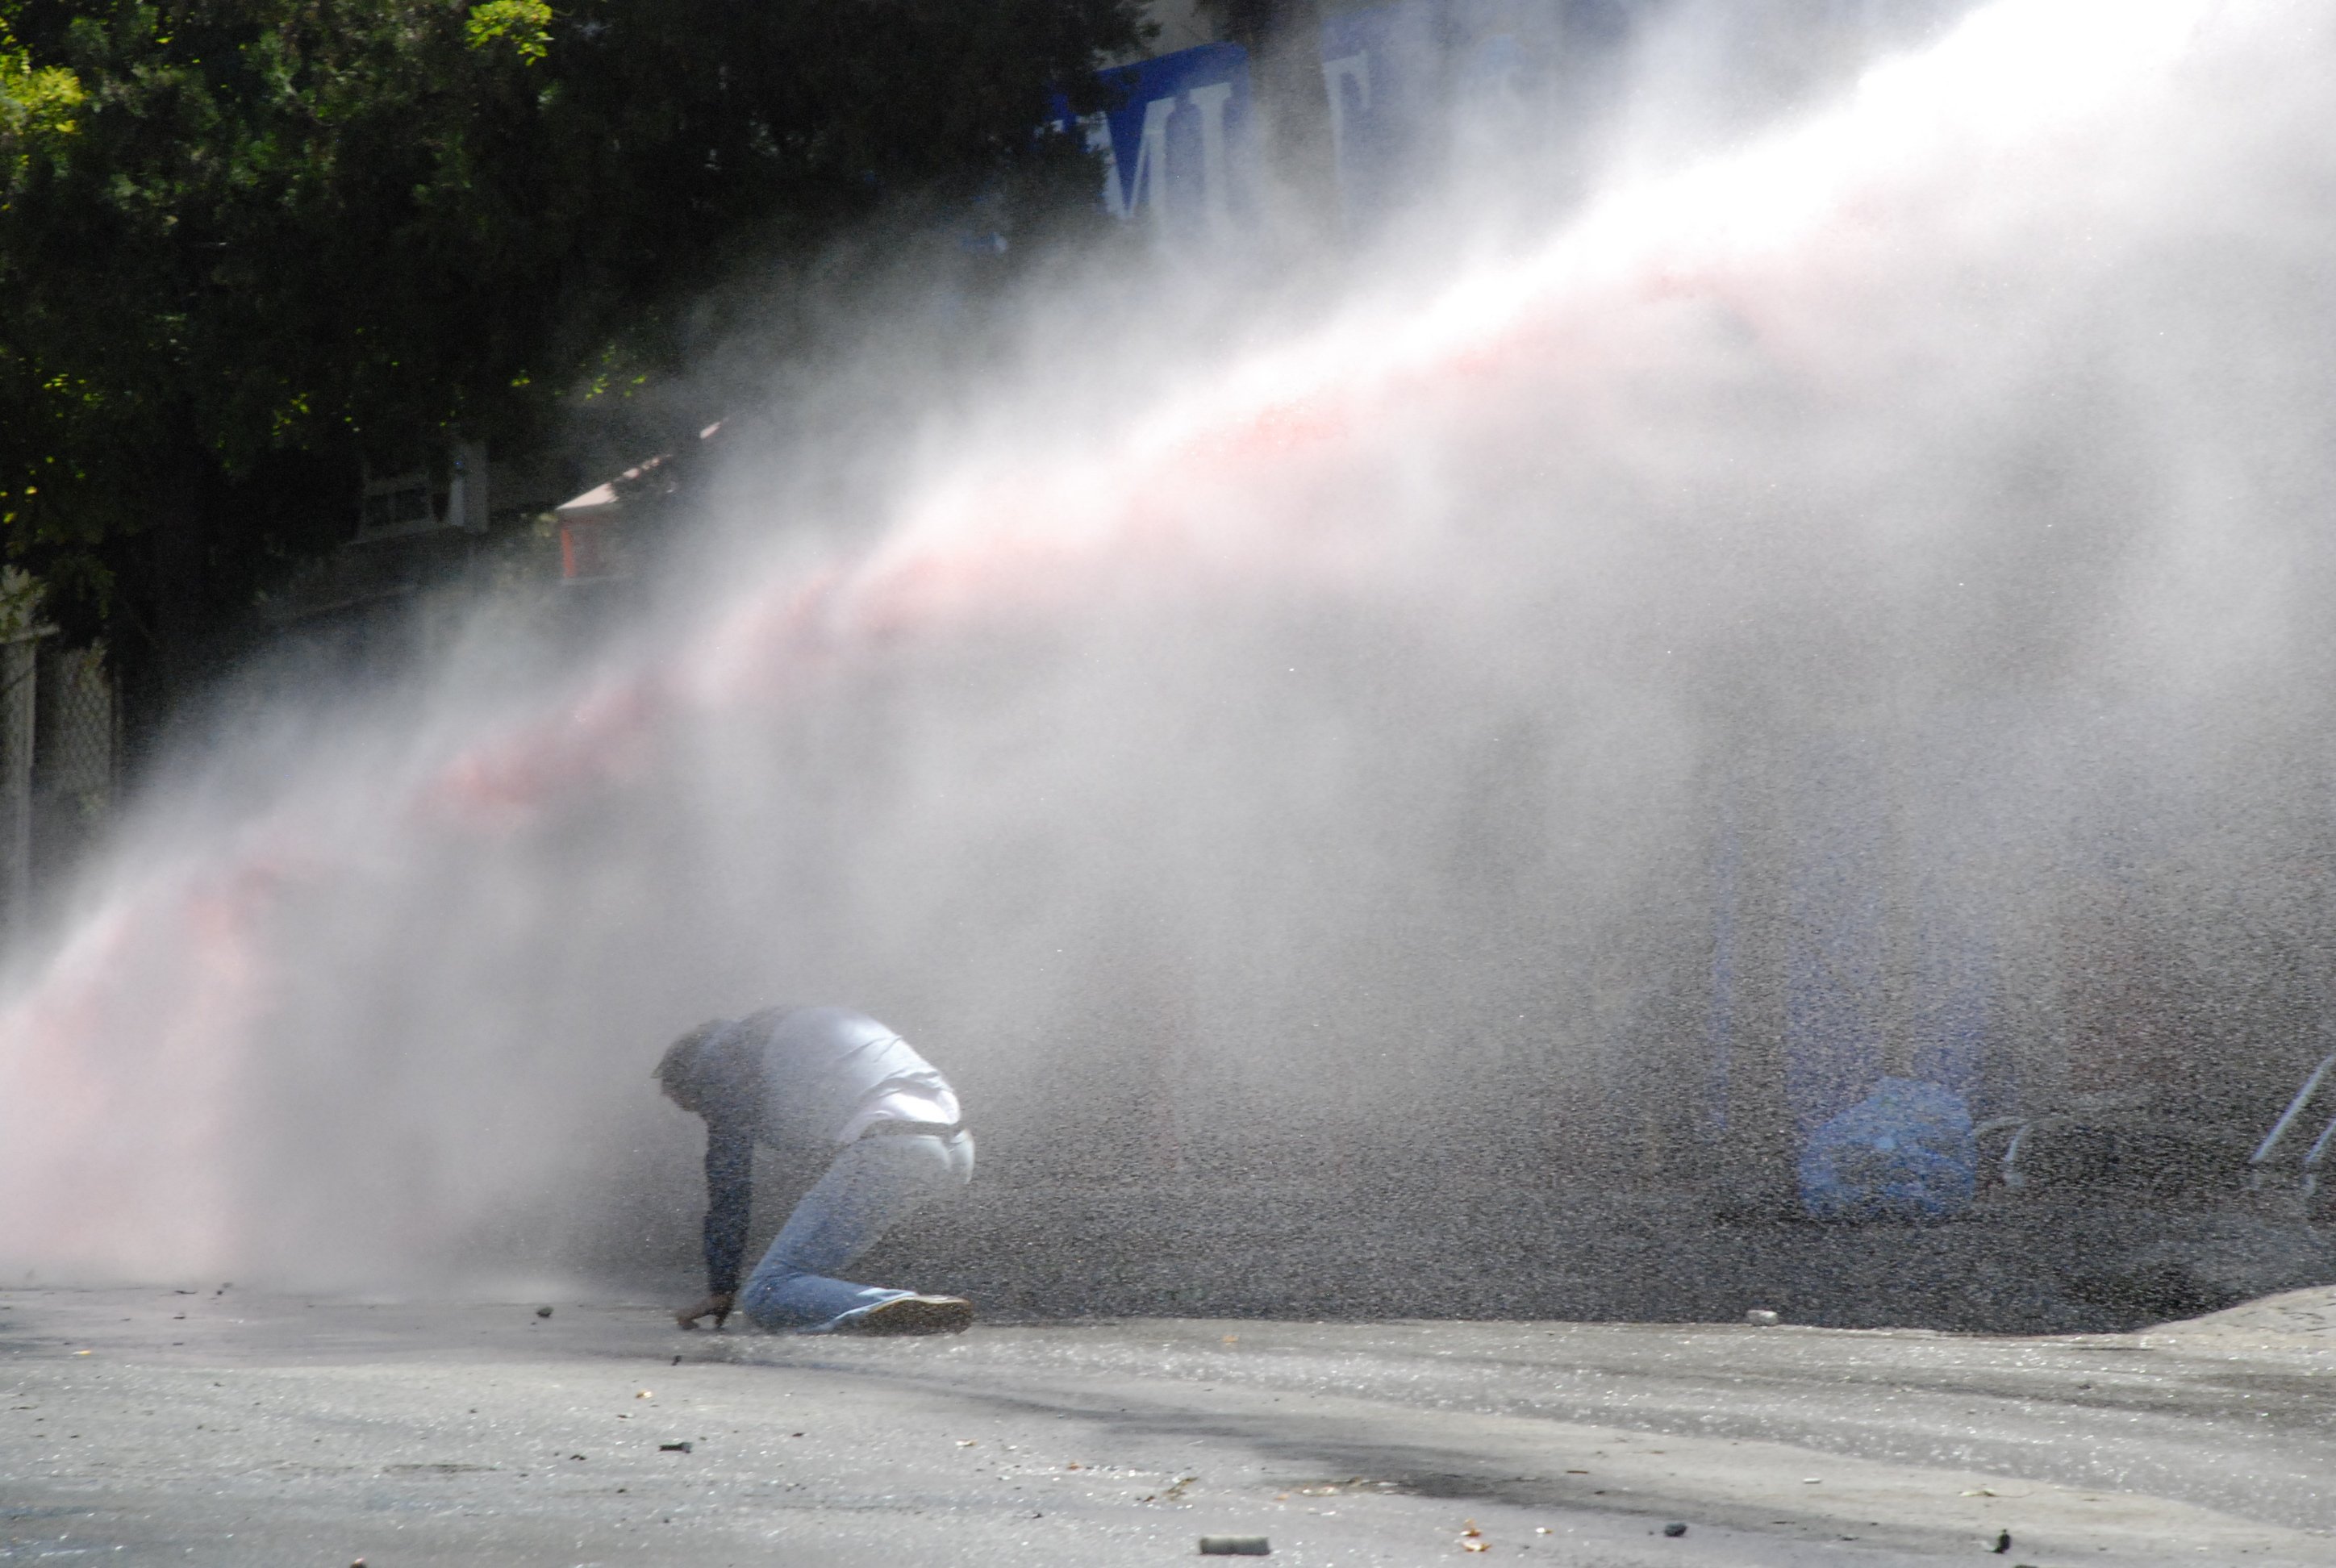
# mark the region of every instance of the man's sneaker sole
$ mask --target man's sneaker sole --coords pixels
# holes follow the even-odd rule
[[[975,1319],[973,1305],[961,1299],[939,1296],[910,1295],[882,1302],[838,1327],[838,1331],[870,1336],[921,1336],[959,1333],[968,1329]]]

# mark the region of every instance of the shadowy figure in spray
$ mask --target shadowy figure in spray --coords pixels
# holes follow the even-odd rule
[[[835,1148],[832,1164],[800,1201],[745,1285],[743,1312],[767,1331],[925,1334],[963,1331],[974,1312],[964,1300],[856,1284],[834,1278],[915,1207],[970,1180],[975,1142],[959,1122],[959,1103],[946,1079],[892,1030],[865,1015],[835,1007],[772,1008],[740,1019],[710,1021],[682,1037],[665,1053],[654,1074],[668,1098],[707,1122],[706,1173],[709,1204],[703,1232],[710,1294],[675,1316],[685,1329],[710,1316],[718,1329],[740,1303],[739,1268],[749,1222],[754,1152],[758,1142],[793,1154]]]

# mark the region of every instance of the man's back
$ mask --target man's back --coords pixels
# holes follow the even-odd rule
[[[752,1063],[759,1077],[757,1140],[776,1146],[808,1146],[840,1142],[856,1112],[881,1092],[893,1087],[917,1087],[948,1093],[946,1079],[896,1032],[869,1016],[841,1007],[774,1008],[741,1019],[726,1047]]]

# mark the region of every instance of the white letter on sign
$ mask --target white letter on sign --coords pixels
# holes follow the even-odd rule
[[[1192,88],[1187,94],[1200,117],[1200,131],[1203,206],[1212,237],[1221,239],[1230,232],[1231,225],[1225,126],[1226,106],[1233,90],[1230,82]]]

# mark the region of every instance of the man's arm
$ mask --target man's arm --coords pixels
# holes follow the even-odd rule
[[[698,1319],[711,1315],[718,1329],[733,1309],[751,1213],[754,1135],[751,1124],[709,1121],[705,1166],[709,1203],[704,1223],[704,1254],[708,1274],[709,1298],[695,1307],[675,1314],[682,1327],[692,1327]]]

